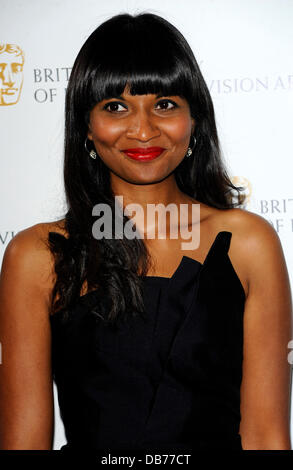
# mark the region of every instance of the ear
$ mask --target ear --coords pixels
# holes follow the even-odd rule
[[[93,140],[92,131],[91,132],[90,127],[87,134],[87,136],[89,140]]]

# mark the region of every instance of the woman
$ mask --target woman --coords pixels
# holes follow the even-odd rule
[[[66,95],[65,151],[64,174],[68,211],[60,221],[35,225],[18,233],[7,247],[3,260],[0,289],[2,350],[0,411],[1,449],[51,449],[53,430],[52,370],[57,385],[60,409],[68,442],[64,449],[155,449],[177,451],[185,448],[266,449],[290,449],[289,422],[290,369],[287,359],[287,345],[291,337],[291,296],[286,266],[279,238],[269,223],[259,216],[236,207],[231,196],[236,193],[240,202],[240,189],[233,186],[221,160],[212,101],[192,51],[179,31],[164,19],[152,14],[121,14],[110,19],[98,27],[84,44],[75,61]],[[142,237],[152,229],[151,222],[141,224],[121,210],[134,203],[143,208],[144,213],[155,203],[187,208],[187,226],[200,236],[200,244],[192,249],[182,248],[183,236],[170,237],[171,222],[168,218],[166,239]],[[122,218],[122,227],[138,228],[141,237],[125,236],[101,236],[106,224],[96,226],[96,204],[111,209],[111,222]],[[190,225],[190,216],[195,213],[199,215]]]

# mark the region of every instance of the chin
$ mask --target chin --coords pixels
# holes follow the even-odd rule
[[[143,185],[154,184],[158,183],[162,181],[167,177],[165,176],[161,177],[157,177],[149,178],[151,177],[145,178],[138,178],[131,180],[129,180],[130,183],[138,185]]]

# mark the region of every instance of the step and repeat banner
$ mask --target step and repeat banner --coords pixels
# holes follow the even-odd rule
[[[293,278],[293,154],[292,128],[293,108],[293,73],[292,58],[293,36],[293,0],[155,0],[151,1],[99,0],[1,0],[0,33],[0,82],[1,162],[0,180],[1,202],[0,241],[0,262],[9,240],[19,231],[40,222],[48,222],[63,217],[66,209],[63,191],[62,172],[65,92],[74,60],[84,41],[99,24],[119,13],[151,12],[165,17],[183,33],[193,50],[213,98],[219,135],[226,163],[235,183],[245,186],[247,197],[246,209],[259,214],[270,222],[279,234],[287,262],[291,283]],[[59,449],[66,441],[58,407],[57,394],[54,386],[56,422],[54,448]]]

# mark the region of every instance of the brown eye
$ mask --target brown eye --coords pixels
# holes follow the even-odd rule
[[[104,109],[110,112],[119,112],[122,110],[120,109],[119,111],[119,106],[120,106],[125,110],[124,104],[123,106],[120,102],[113,102],[115,101],[108,103],[104,106],[103,110]]]
[[[170,110],[177,107],[177,104],[171,100],[169,100],[165,99],[158,102],[158,105],[161,106],[161,109],[166,110]],[[172,106],[169,106],[170,105]]]

